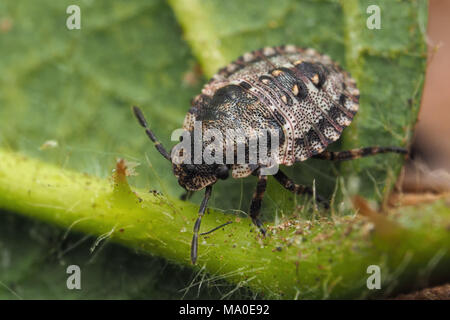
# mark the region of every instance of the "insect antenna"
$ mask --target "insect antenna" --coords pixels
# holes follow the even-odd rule
[[[154,143],[155,147],[163,157],[170,161],[171,161],[171,156],[170,158],[169,154],[161,143],[157,139],[153,132],[152,132],[148,126],[147,122],[141,110],[141,109],[136,106],[133,106],[133,112],[137,119],[140,125],[144,128],[147,135],[153,143]]]

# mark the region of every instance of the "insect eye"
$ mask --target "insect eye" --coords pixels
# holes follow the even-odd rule
[[[185,166],[185,170],[189,172],[191,172],[195,170],[195,166],[192,164],[186,164]]]
[[[217,168],[215,173],[217,178],[222,179],[224,180],[228,178],[229,174],[229,170],[227,166],[226,165],[222,165]]]

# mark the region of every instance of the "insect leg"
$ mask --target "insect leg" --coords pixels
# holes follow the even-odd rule
[[[189,200],[192,196],[194,193],[194,191],[187,190],[185,193],[180,196],[180,200],[185,201]]]
[[[266,231],[263,226],[263,224],[259,218],[262,199],[264,195],[266,189],[267,181],[267,176],[265,175],[258,175],[258,180],[255,192],[252,199],[250,207],[250,217],[251,217],[254,224],[258,227],[260,231],[264,236],[266,235]]]
[[[283,187],[292,192],[295,194],[307,194],[312,196],[314,194],[312,189],[309,187],[303,185],[297,184],[296,184],[280,170],[278,170],[278,171],[274,176],[274,177]],[[329,208],[329,204],[327,200],[323,197],[320,195],[316,194],[316,200],[324,206],[324,207],[328,209]]]
[[[205,194],[199,209],[198,216],[194,226],[194,232],[191,245],[191,260],[192,264],[195,264],[197,259],[198,243],[198,233],[200,228],[201,220],[205,212],[209,198],[210,198],[212,190],[212,186],[210,185],[206,187]]]
[[[325,151],[322,153],[312,157],[325,160],[337,161],[358,159],[359,158],[384,153],[390,153],[408,154],[408,150],[403,148],[397,147],[364,147],[366,148],[354,149],[345,151],[333,152],[329,151]]]
[[[153,132],[149,129],[147,122],[142,112],[137,106],[133,106],[133,111],[140,125],[144,128],[147,135],[154,144],[156,148],[160,153],[163,157],[170,161],[171,161],[171,156],[170,158],[169,154],[163,146],[157,139]]]

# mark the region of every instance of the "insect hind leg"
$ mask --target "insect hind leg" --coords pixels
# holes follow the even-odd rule
[[[193,196],[194,192],[194,191],[187,190],[187,191],[180,196],[180,200],[184,201],[188,201]]]
[[[315,158],[324,160],[337,161],[352,160],[364,157],[385,153],[389,153],[408,154],[408,150],[403,148],[397,147],[363,147],[365,148],[351,149],[352,150],[334,152],[330,151],[325,151],[312,157]]]
[[[278,170],[278,171],[274,176],[275,179],[285,188],[295,194],[299,195],[303,194],[307,194],[313,196],[314,194],[313,190],[309,187],[302,185],[293,183],[295,182],[287,176],[280,170]],[[323,196],[316,194],[316,201],[323,205],[327,210],[329,207],[329,202]]]

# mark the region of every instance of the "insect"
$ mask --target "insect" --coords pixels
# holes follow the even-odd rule
[[[235,129],[249,136],[255,128],[276,131],[279,145],[276,150],[277,164],[288,166],[312,158],[336,161],[353,159],[388,152],[407,154],[407,149],[396,147],[368,147],[338,152],[326,151],[327,146],[338,139],[346,127],[350,125],[359,107],[359,92],[354,79],[327,56],[318,53],[312,49],[305,49],[290,45],[269,47],[246,53],[219,71],[203,88],[201,93],[194,98],[184,121],[183,130],[187,133],[194,133],[196,121],[201,123],[201,130],[215,129],[222,133],[229,129]],[[263,235],[267,234],[260,219],[260,208],[265,191],[268,176],[262,173],[267,163],[245,163],[217,161],[210,164],[203,160],[198,163],[174,161],[182,155],[172,151],[170,155],[150,129],[142,112],[138,107],[133,107],[134,114],[161,155],[173,163],[173,172],[181,186],[186,189],[188,195],[195,191],[206,189],[198,213],[198,217],[194,226],[191,248],[191,263],[196,264],[198,252],[198,236],[202,219],[212,192],[212,187],[219,179],[227,179],[231,174],[233,178],[243,178],[253,174],[259,178],[250,205],[249,214],[253,222]],[[297,184],[279,169],[273,176],[283,187],[295,194],[303,194],[314,195],[311,187]],[[249,150],[249,140],[244,138],[244,157],[247,161]],[[324,197],[316,194],[316,200],[327,208],[329,204]],[[201,150],[206,150],[208,141],[200,141]],[[190,144],[198,143],[192,135],[188,135]],[[232,149],[235,161],[238,150],[234,144]],[[230,142],[223,140],[223,149]],[[189,154],[188,159],[192,160],[193,156]]]

